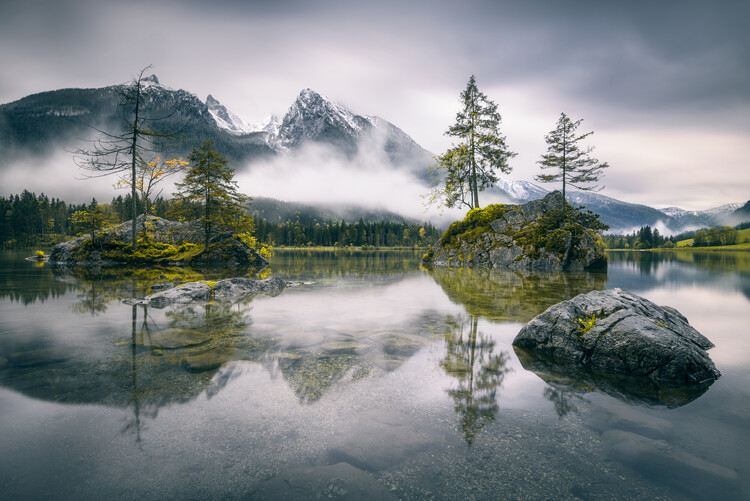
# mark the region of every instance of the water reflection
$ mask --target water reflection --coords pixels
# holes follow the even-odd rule
[[[474,316],[466,320],[449,318],[444,336],[446,347],[446,353],[440,365],[445,372],[457,380],[457,387],[447,390],[454,403],[454,410],[461,415],[461,428],[468,445],[471,446],[476,434],[490,422],[494,420],[499,408],[496,399],[497,390],[501,387],[505,376],[511,370],[506,365],[509,360],[509,352],[501,351],[495,352],[496,344],[492,339],[478,331],[478,318]]]
[[[463,268],[455,269],[430,267],[427,271],[442,288],[451,300],[464,306],[468,314],[498,321],[527,322],[554,304],[571,298],[581,293],[603,289],[607,281],[607,273],[524,273],[498,270]]]
[[[651,274],[658,270],[660,266],[674,264],[684,264],[697,269],[714,273],[739,273],[745,275],[750,275],[750,252],[737,252],[694,250],[666,251],[661,250],[657,251],[608,251],[608,256],[611,264],[626,263],[634,266],[643,274]]]
[[[552,402],[559,417],[563,417],[570,412],[575,410],[574,400],[582,400],[585,395],[594,391],[604,393],[624,402],[655,407],[677,408],[686,405],[704,394],[714,381],[696,385],[672,385],[642,377],[637,377],[595,370],[574,365],[568,365],[555,361],[548,360],[533,353],[513,346],[514,350],[524,369],[532,371],[549,385],[544,391],[544,398]]]

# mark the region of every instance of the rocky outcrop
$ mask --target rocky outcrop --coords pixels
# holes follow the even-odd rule
[[[202,250],[203,236],[198,222],[175,222],[152,216],[138,216],[137,223],[139,229],[139,239],[143,238],[144,227],[148,238],[143,243],[139,240],[138,250],[134,252],[130,251],[131,237],[131,221],[104,229],[97,233],[95,243],[90,234],[58,244],[51,253],[49,263],[54,264],[90,266],[110,266],[122,264],[154,264],[239,267],[243,266],[261,269],[268,265],[268,261],[255,250],[231,233],[223,233],[212,238],[207,248]]]
[[[189,262],[194,266],[249,266],[258,269],[262,269],[268,265],[268,261],[230,232],[215,236],[210,240],[208,248]]]
[[[621,289],[606,291],[592,291],[554,305],[530,321],[518,334],[513,342],[513,346],[561,364],[570,364],[591,369],[679,384],[704,384],[718,378],[720,374],[706,352],[714,345],[690,325],[685,317],[672,308],[658,306],[647,300]]]
[[[484,209],[473,209],[464,220],[452,224],[435,246],[425,257],[425,261],[440,266],[465,266],[519,270],[548,271],[578,271],[605,268],[607,260],[603,244],[599,235],[584,223],[592,218],[567,205],[560,192],[555,191],[540,199],[521,205],[491,205]]]
[[[277,295],[287,286],[286,282],[278,277],[271,277],[261,280],[255,280],[247,278],[237,277],[211,282],[189,282],[170,289],[157,292],[142,299],[136,299],[124,300],[130,304],[146,304],[160,309],[173,304],[183,304],[195,302],[207,302],[211,300],[230,300],[241,299],[260,294]]]

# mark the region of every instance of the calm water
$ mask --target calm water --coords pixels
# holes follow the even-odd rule
[[[0,499],[749,499],[750,493],[750,258],[747,254],[686,254],[612,253],[607,274],[519,274],[471,270],[423,270],[418,253],[278,252],[271,265],[272,274],[307,283],[274,297],[260,296],[249,301],[157,309],[123,304],[121,299],[144,295],[162,272],[173,280],[216,279],[223,273],[173,269],[108,271],[60,270],[26,261],[20,253],[0,254]],[[548,367],[522,366],[510,343],[523,324],[550,305],[588,290],[623,287],[660,304],[673,306],[717,346],[709,352],[723,376],[704,393],[667,391],[622,380],[601,380]]]

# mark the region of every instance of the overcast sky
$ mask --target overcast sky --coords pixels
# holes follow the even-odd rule
[[[439,154],[451,145],[444,133],[459,110],[458,96],[473,73],[480,89],[498,104],[508,145],[517,153],[510,178],[530,180],[540,172],[536,162],[545,150],[544,136],[553,128],[561,112],[583,120],[582,129],[596,131],[590,138],[597,158],[608,163],[602,194],[636,203],[697,209],[750,200],[750,169],[747,152],[750,139],[750,4],[747,0],[601,1],[576,0],[508,1],[246,1],[238,0],[188,1],[0,0],[0,103],[10,102],[32,93],[67,87],[99,87],[124,82],[149,63],[163,84],[195,93],[203,101],[209,93],[248,122],[260,122],[272,113],[283,114],[303,88],[310,87],[360,114],[377,115],[394,123],[429,150]]]

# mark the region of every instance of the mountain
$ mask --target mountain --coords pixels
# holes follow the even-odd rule
[[[120,106],[121,94],[130,83],[94,89],[64,89],[34,94],[11,103],[0,105],[0,146],[8,154],[2,159],[3,163],[28,155],[45,156],[61,150],[87,146],[86,141],[97,137],[97,129],[117,134],[122,132],[127,111]],[[219,126],[207,104],[185,90],[176,90],[161,84],[155,74],[142,79],[144,100],[141,116],[155,118],[147,125],[155,130],[165,132],[178,132],[177,137],[163,142],[159,147],[161,154],[187,156],[194,146],[208,140],[213,141],[216,149],[235,161],[256,158],[273,153],[261,131],[238,136]],[[219,102],[212,100],[213,113],[217,113]]]
[[[733,224],[735,225],[746,222],[750,222],[750,200],[743,205],[735,210],[727,216],[727,224]]]
[[[409,171],[418,177],[426,176],[426,166],[432,162],[432,154],[422,148],[398,127],[380,118],[356,114],[311,89],[304,89],[281,119],[272,116],[262,124],[249,124],[229,110],[210,94],[203,103],[196,95],[181,89],[177,90],[161,84],[155,74],[142,79],[145,102],[142,112],[145,117],[159,118],[149,123],[149,127],[161,131],[179,132],[177,139],[158,145],[162,154],[186,156],[195,146],[207,140],[213,141],[215,149],[242,166],[257,160],[298,150],[308,143],[323,144],[351,159],[361,151],[370,156],[377,154],[388,166]],[[1,163],[32,154],[43,156],[63,148],[72,149],[82,145],[82,140],[93,139],[98,133],[89,126],[117,134],[121,132],[127,112],[120,105],[120,95],[130,83],[95,89],[64,89],[34,94],[11,103],[0,105],[0,146],[6,154]]]
[[[601,221],[610,226],[608,233],[623,234],[631,233],[641,227],[646,225],[657,228],[663,234],[675,234],[688,230],[724,224],[730,213],[740,204],[727,204],[703,211],[688,211],[675,207],[659,210],[645,205],[628,203],[593,192],[571,190],[566,193],[568,200],[572,205],[584,207],[599,215]],[[529,181],[518,181],[500,180],[497,184],[496,191],[516,202],[521,203],[541,198],[549,191]]]
[[[263,218],[273,223],[281,223],[298,221],[304,225],[315,223],[324,223],[330,221],[344,221],[348,223],[355,223],[361,219],[365,222],[388,222],[408,224],[419,224],[417,220],[383,209],[370,209],[357,206],[338,204],[311,204],[283,201],[265,197],[255,197],[250,208],[251,215]]]

